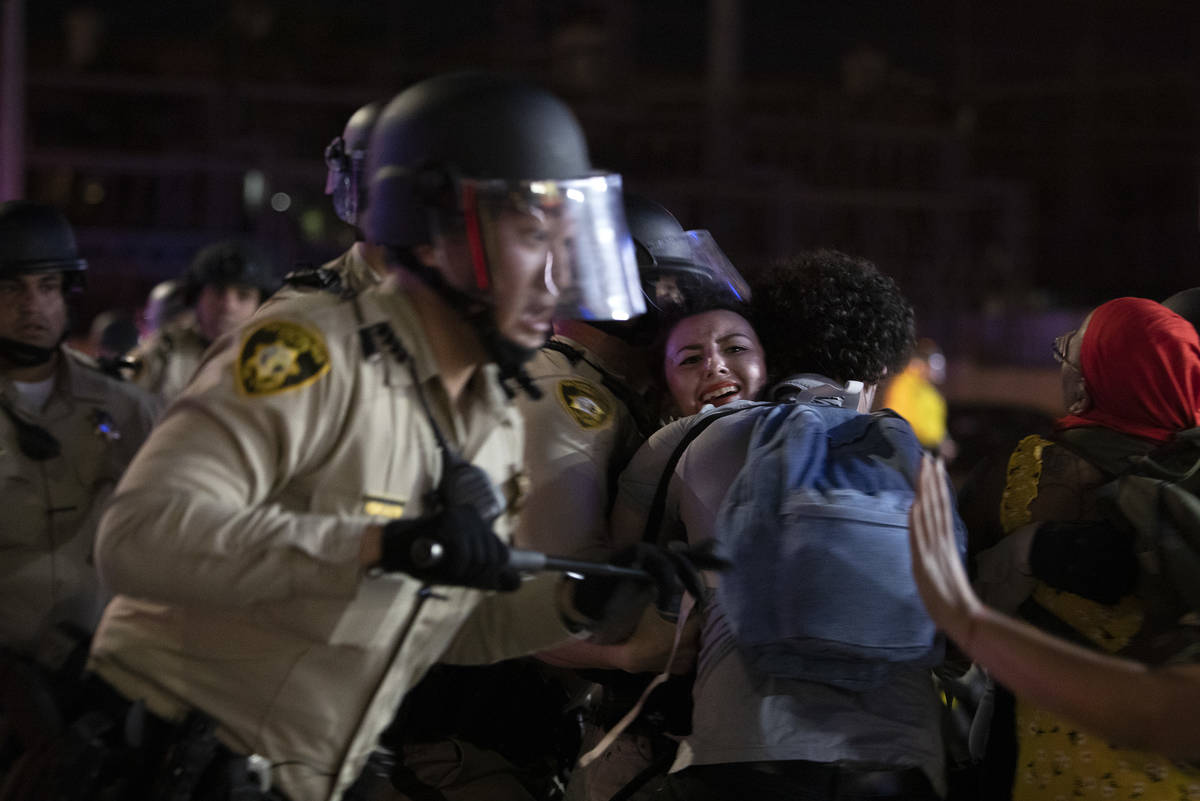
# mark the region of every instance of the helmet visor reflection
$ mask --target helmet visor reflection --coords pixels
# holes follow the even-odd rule
[[[645,312],[633,243],[625,222],[620,176],[611,174],[561,181],[461,181],[461,199],[477,289],[490,293],[498,279],[528,283],[531,290],[553,306],[554,319],[627,320]]]
[[[707,230],[689,230],[674,236],[641,243],[640,252],[644,261],[642,272],[647,288],[648,303],[659,308],[683,304],[685,298],[700,294],[734,303],[749,303],[752,291],[745,279],[733,265]]]

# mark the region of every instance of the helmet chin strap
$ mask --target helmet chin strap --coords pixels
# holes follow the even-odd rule
[[[3,337],[0,337],[0,356],[16,367],[34,367],[43,365],[49,362],[57,351],[57,346],[49,348],[39,346]]]
[[[542,392],[534,384],[523,367],[537,352],[539,348],[528,348],[502,336],[496,324],[490,305],[451,285],[438,270],[424,264],[409,251],[391,248],[392,253],[399,263],[422,280],[470,325],[488,356],[499,368],[499,376],[502,386],[509,398],[514,398],[516,393],[510,384],[514,383],[532,399],[536,400],[542,398]]]

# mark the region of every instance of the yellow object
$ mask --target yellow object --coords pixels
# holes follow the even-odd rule
[[[891,409],[908,421],[921,444],[930,449],[939,447],[946,438],[947,430],[946,424],[947,412],[945,400],[935,386],[920,373],[920,367],[911,364],[897,376],[888,387],[884,401],[884,406]]]

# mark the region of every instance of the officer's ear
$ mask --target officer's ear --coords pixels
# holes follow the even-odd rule
[[[457,288],[468,291],[476,289],[473,264],[467,237],[451,230],[450,235],[436,235],[433,242],[413,247],[413,255],[421,264],[440,273],[448,283]]]

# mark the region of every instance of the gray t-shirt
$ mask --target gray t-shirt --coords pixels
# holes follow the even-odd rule
[[[692,765],[761,761],[802,760],[860,765],[864,767],[921,767],[940,794],[946,793],[939,703],[928,670],[916,669],[900,673],[888,684],[867,692],[850,691],[823,684],[752,675],[743,662],[722,609],[712,592],[702,625],[698,673],[694,689],[693,732],[682,743],[673,771]],[[722,500],[745,460],[747,448],[759,411],[771,405],[738,402],[745,410],[716,421],[689,446],[677,464],[664,515],[664,533],[682,522],[690,542],[712,539]],[[708,406],[700,414],[674,422],[657,432],[637,453],[621,477],[614,519],[614,538],[621,542],[640,535],[666,462],[693,423],[712,410]],[[709,576],[709,587],[715,587],[718,576]]]

